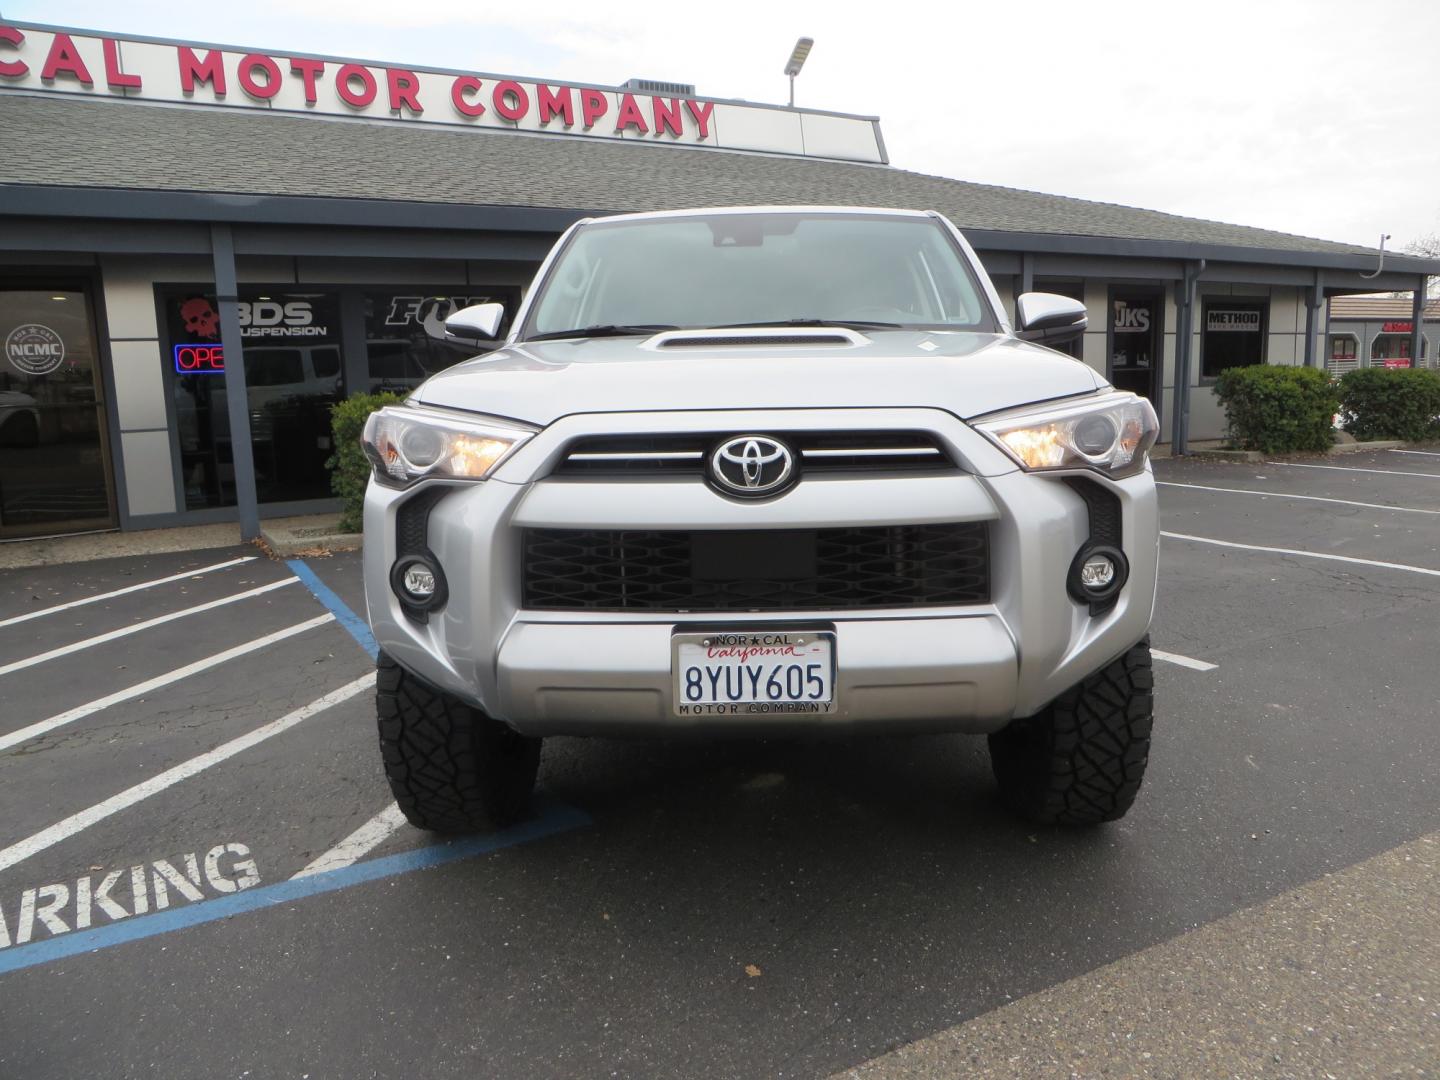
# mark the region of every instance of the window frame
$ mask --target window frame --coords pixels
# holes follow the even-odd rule
[[[1196,367],[1199,386],[1213,386],[1220,376],[1220,372],[1208,374],[1206,370],[1206,340],[1209,334],[1208,321],[1211,308],[1229,308],[1239,310],[1258,309],[1260,316],[1259,336],[1260,342],[1260,357],[1251,364],[1236,364],[1231,367],[1250,366],[1268,364],[1269,315],[1272,301],[1272,297],[1236,297],[1219,295],[1201,296],[1200,341],[1198,362]]]

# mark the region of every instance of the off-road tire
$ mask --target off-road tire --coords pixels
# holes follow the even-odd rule
[[[1037,824],[1090,825],[1122,818],[1137,797],[1148,760],[1153,718],[1153,679],[1148,637],[1107,666],[1068,690],[1036,716],[1016,721],[988,738],[992,764],[1004,800],[1013,809]]]
[[[521,736],[506,725],[416,677],[383,652],[377,658],[377,710],[380,745],[386,777],[397,802],[408,821],[421,829],[445,833],[461,833],[490,829],[510,823],[527,812],[539,765],[541,739]]]

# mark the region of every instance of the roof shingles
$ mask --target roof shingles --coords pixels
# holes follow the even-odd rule
[[[223,108],[184,107],[0,92],[0,146],[43,148],[43,153],[0,154],[0,183],[394,200],[433,203],[541,207],[601,211],[676,209],[705,205],[808,204],[877,206],[939,210],[965,229],[1170,241],[1295,252],[1368,253],[1361,247],[1116,205],[942,178],[888,167],[781,156],[671,147],[643,147],[607,140],[539,136],[387,121],[362,122]]]

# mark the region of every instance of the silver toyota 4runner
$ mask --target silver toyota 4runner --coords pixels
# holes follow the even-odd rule
[[[374,469],[366,500],[364,564],[369,619],[379,646],[378,715],[384,767],[400,807],[415,826],[446,832],[494,826],[525,812],[545,735],[985,733],[1004,799],[1034,821],[1083,825],[1121,817],[1134,802],[1147,761],[1153,712],[1148,632],[1155,598],[1158,545],[1157,497],[1147,458],[1159,426],[1147,400],[1114,390],[1087,365],[1046,347],[1084,332],[1084,306],[1043,292],[1020,296],[1015,328],[963,234],[935,212],[769,206],[629,215],[578,222],[559,240],[498,346],[504,311],[491,303],[455,312],[444,325],[448,339],[494,350],[429,378],[404,405],[373,413],[363,439]]]

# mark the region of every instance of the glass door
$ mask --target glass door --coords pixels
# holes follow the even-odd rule
[[[110,528],[116,523],[89,289],[83,282],[38,283],[34,280],[0,282],[0,537],[11,538]]]
[[[1116,389],[1133,392],[1150,400],[1158,412],[1162,406],[1159,400],[1159,376],[1161,368],[1163,337],[1164,294],[1161,290],[1138,288],[1111,288],[1110,293],[1108,337],[1109,345],[1109,380]]]

